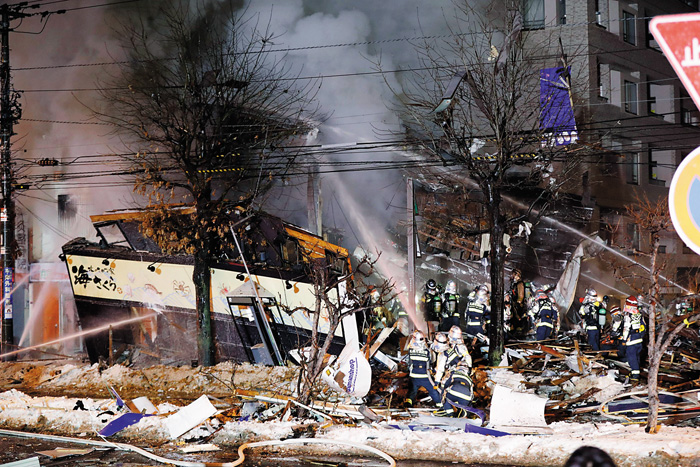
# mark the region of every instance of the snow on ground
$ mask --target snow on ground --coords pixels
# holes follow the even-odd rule
[[[316,438],[354,442],[380,449],[397,459],[420,459],[451,462],[512,464],[538,466],[561,466],[575,449],[583,445],[594,445],[610,453],[620,466],[700,465],[700,429],[664,426],[658,435],[646,434],[642,426],[627,426],[617,423],[579,423],[557,422],[548,426],[549,435],[514,435],[498,437],[435,429],[427,431],[411,431],[392,428],[386,423],[359,426],[323,425],[316,433]],[[108,411],[118,414],[115,401],[108,398],[30,396],[18,389],[10,389],[0,393],[0,424],[2,428],[98,439],[97,432],[114,418]],[[143,371],[154,390],[156,385],[167,392],[170,387],[184,394],[183,385],[189,387],[193,399],[207,393],[207,383],[219,397],[230,384],[233,369],[229,363],[206,369],[177,368],[152,370],[134,370],[122,367],[114,367],[101,372],[89,365],[67,364],[43,369],[33,393],[54,383],[60,388],[102,387],[116,385],[136,393],[139,372]],[[191,442],[218,429],[209,441],[225,449],[232,450],[243,442],[290,438],[301,423],[313,423],[308,420],[293,420],[288,422],[231,421],[220,427],[215,421],[183,436]],[[164,417],[145,417],[136,424],[109,438],[113,441],[154,445],[170,441]],[[256,375],[273,387],[288,386],[290,382],[287,368],[241,368],[236,373],[234,380],[237,384],[245,380],[250,387],[261,387]],[[284,449],[289,455],[308,454],[350,454],[347,448],[324,445],[306,445]],[[162,399],[155,403],[160,412],[169,412],[188,402]],[[6,388],[9,383],[2,376],[10,374],[9,370],[0,368],[0,387]],[[31,372],[38,372],[35,366],[18,372],[15,383]],[[217,381],[206,374],[214,374],[226,384]],[[79,400],[86,410],[75,410]],[[602,377],[598,384],[606,385]]]

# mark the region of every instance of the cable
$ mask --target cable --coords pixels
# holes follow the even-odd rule
[[[371,45],[396,42],[425,40],[444,39],[482,34],[482,31],[475,32],[438,35],[420,36],[405,38],[397,38],[329,44],[294,47],[279,49],[270,49],[244,53],[272,53],[322,49],[329,48],[333,48],[352,47],[362,45]],[[129,61],[112,61],[108,62],[103,62],[63,65],[40,66],[13,68],[13,71],[23,71],[45,69],[113,65],[126,64],[132,63]],[[574,28],[585,27],[592,25],[599,25],[598,21],[594,21],[578,23],[571,23],[564,25],[549,26],[536,30],[539,31],[555,29],[561,30],[570,27]],[[630,47],[636,47],[633,51],[644,50],[652,50],[648,48],[638,48],[638,46],[629,45],[624,49],[613,51],[604,51],[569,55],[571,57],[606,54],[622,52],[626,53],[630,52]],[[135,2],[140,0],[126,0],[121,2],[115,2],[114,4]],[[637,20],[643,20],[650,19],[653,17],[638,17]],[[69,11],[84,8],[93,8],[92,7],[82,7],[64,10]],[[163,59],[156,59],[157,61],[166,60],[174,60],[174,58],[167,58]],[[621,19],[615,20],[607,20],[607,22],[625,21]]]

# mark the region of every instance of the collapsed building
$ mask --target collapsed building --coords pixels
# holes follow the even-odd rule
[[[167,255],[150,239],[142,234],[139,227],[143,211],[117,211],[91,217],[100,242],[92,242],[81,237],[64,244],[62,256],[67,268],[87,352],[93,363],[103,359],[111,362],[126,351],[132,359],[137,357],[151,363],[187,363],[197,360],[197,318],[192,255]],[[306,313],[292,310],[315,303],[313,287],[306,265],[313,259],[324,261],[338,278],[348,274],[351,268],[347,250],[273,216],[262,213],[240,214],[232,215],[232,223],[239,222],[241,252],[231,251],[227,258],[218,258],[211,269],[212,326],[216,349],[216,359],[267,364],[283,364],[291,351],[303,346],[309,341],[313,318]],[[337,353],[347,341],[358,339],[355,318],[342,320],[334,338],[331,352]],[[180,214],[184,215],[194,208],[180,206]],[[327,324],[321,319],[320,333],[327,332]]]

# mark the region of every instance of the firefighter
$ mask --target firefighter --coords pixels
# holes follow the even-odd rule
[[[598,309],[600,304],[597,300],[597,293],[593,288],[587,289],[586,294],[581,300],[582,304],[579,311],[582,321],[582,327],[586,330],[587,336],[587,341],[594,351],[600,351],[600,333],[598,317]]]
[[[442,311],[442,287],[438,285],[434,279],[429,279],[426,284],[424,293],[422,299],[424,314],[426,320],[428,324],[430,336],[432,335],[437,327]]]
[[[548,295],[542,290],[538,290],[535,295],[534,305],[530,312],[532,318],[536,323],[536,340],[541,341],[549,338],[553,336],[556,337],[556,333],[558,322],[558,313]]]
[[[460,297],[457,293],[456,283],[452,280],[449,280],[446,285],[443,297],[442,310],[442,315],[440,323],[439,330],[446,333],[453,325],[460,326],[460,320],[459,301]]]
[[[448,338],[446,334],[441,332],[437,332],[431,345],[431,349],[434,354],[435,367],[434,380],[438,387],[440,386],[447,370],[448,356],[450,348]]]
[[[393,325],[393,315],[382,302],[380,292],[376,289],[371,292],[372,305],[371,320],[372,331],[375,332],[377,331]]]
[[[466,330],[467,334],[474,336],[485,333],[485,321],[490,311],[488,304],[488,290],[486,286],[482,285],[477,289],[476,298],[468,303],[466,313]]]
[[[599,330],[602,332],[607,322],[607,312],[609,305],[609,297],[605,294],[602,299],[598,308],[598,318]]]
[[[645,331],[645,321],[639,309],[637,297],[630,296],[626,299],[623,311],[624,315],[623,324],[622,341],[625,347],[625,358],[631,369],[630,378],[630,382],[634,384],[639,382],[640,374],[640,358],[642,350],[642,344]]]
[[[528,331],[528,320],[526,311],[526,289],[525,284],[522,279],[522,275],[520,270],[514,269],[511,275],[511,287],[509,295],[509,299],[511,315],[511,323],[512,333],[517,337],[522,337],[526,335]]]
[[[617,350],[620,355],[622,347],[620,339],[622,330],[623,315],[619,306],[614,305],[609,308],[610,323],[606,324],[601,335],[601,350]]]
[[[473,388],[473,382],[470,376],[471,372],[471,367],[464,361],[460,361],[451,373],[445,383],[445,388],[443,392],[443,405],[441,410],[434,411],[433,414],[437,416],[455,416],[459,417],[465,415],[465,411],[457,406],[453,406],[450,402],[463,406],[471,406],[474,397]]]
[[[450,346],[447,357],[446,369],[448,370],[461,361],[463,361],[471,367],[472,365],[472,360],[467,347],[464,342],[461,328],[457,326],[452,326],[448,333],[448,338]]]
[[[441,403],[441,398],[430,375],[431,357],[423,332],[416,330],[412,335],[409,344],[408,363],[409,375],[411,383],[411,388],[408,397],[405,402],[408,407],[413,405],[420,387],[425,388],[430,396],[436,404]]]

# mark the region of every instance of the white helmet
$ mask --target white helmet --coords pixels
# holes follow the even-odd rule
[[[411,339],[409,343],[409,347],[415,349],[422,349],[426,347],[425,337],[422,331],[417,330],[412,333]]]
[[[376,289],[374,289],[371,294],[371,298],[376,302],[378,302],[381,297],[381,296],[380,292]]]
[[[595,289],[591,288],[590,288],[586,290],[586,295],[584,298],[584,302],[587,303],[591,303],[596,301],[597,299],[597,293]]]
[[[445,290],[446,293],[451,294],[456,294],[457,292],[457,290],[455,282],[453,280],[449,280],[446,285]]]
[[[445,333],[437,333],[433,342],[430,349],[438,353],[442,352],[447,351],[448,347],[448,339]]]
[[[449,341],[452,343],[463,343],[463,339],[462,332],[461,328],[459,326],[453,325],[450,329],[448,333]]]

